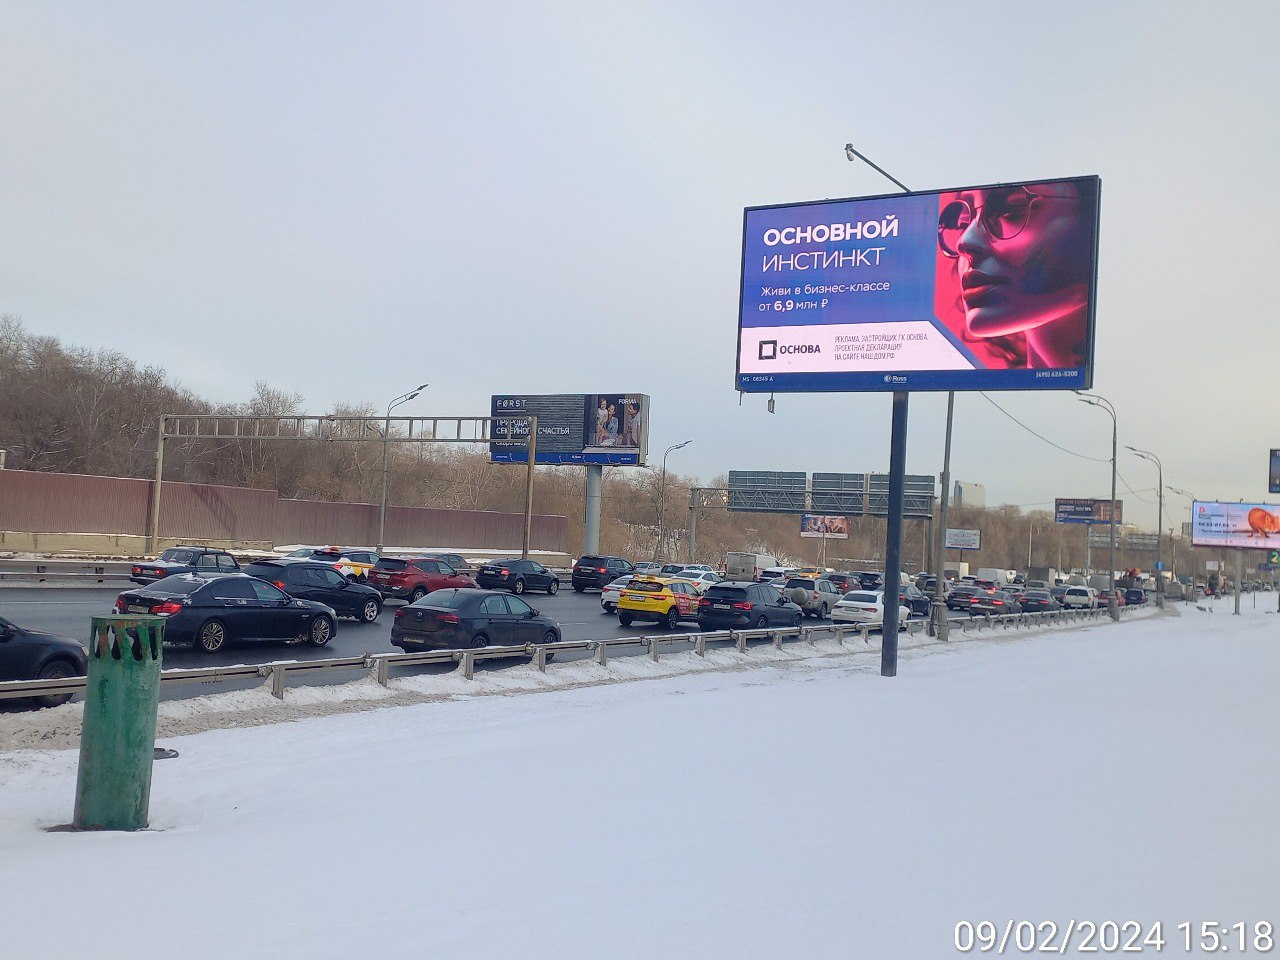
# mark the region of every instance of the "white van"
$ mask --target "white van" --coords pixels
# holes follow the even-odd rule
[[[726,554],[725,563],[726,579],[732,581],[759,581],[766,569],[778,566],[777,558],[764,554],[749,552],[730,552]]]

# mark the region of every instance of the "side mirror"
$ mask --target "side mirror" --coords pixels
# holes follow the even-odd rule
[[[8,625],[0,625],[0,643],[9,640],[15,633],[14,628]]]
[[[532,619],[541,615],[538,610],[534,608],[530,608],[530,612],[526,614],[526,619]]]

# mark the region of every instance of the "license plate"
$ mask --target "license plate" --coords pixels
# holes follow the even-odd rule
[[[718,609],[729,609],[732,605],[728,602],[716,602],[712,605]]]
[[[140,613],[145,614],[150,612],[150,608],[142,605],[131,604],[127,606],[127,611],[131,613]]]
[[[389,579],[389,575],[381,573],[373,573],[371,575],[372,579],[378,580],[380,581]]]

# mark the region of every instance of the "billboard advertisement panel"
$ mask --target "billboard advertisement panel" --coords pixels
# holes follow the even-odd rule
[[[647,453],[649,397],[638,393],[606,393],[602,394],[536,395],[495,395],[491,397],[491,416],[497,417],[514,414],[533,415],[539,419],[535,462],[545,464],[576,464],[645,465]],[[491,462],[527,462],[527,424],[498,422],[492,425],[490,452]]]
[[[826,515],[805,513],[801,515],[800,536],[804,538],[848,539],[849,526],[847,517],[843,516]]]
[[[1057,498],[1055,502],[1055,521],[1061,523],[1109,524],[1111,520],[1110,501],[1086,498]],[[1123,501],[1117,500],[1115,504],[1115,523],[1123,522]]]
[[[1280,542],[1280,507],[1268,504],[1208,502],[1194,501],[1193,506],[1192,546],[1265,549],[1274,549]]]
[[[1280,449],[1274,448],[1270,450],[1269,475],[1269,481],[1268,492],[1273,493],[1280,493]]]
[[[864,198],[747,208],[744,217],[736,389],[748,392],[1088,389],[1092,382],[1100,178],[1091,176]]]
[[[944,545],[946,549],[969,550],[981,550],[981,531],[976,529],[959,529],[947,528]]]

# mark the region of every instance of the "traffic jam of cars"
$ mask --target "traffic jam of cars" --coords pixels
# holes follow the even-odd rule
[[[340,618],[373,625],[394,600],[390,644],[406,652],[552,643],[563,638],[561,625],[524,599],[535,592],[554,598],[562,586],[561,574],[534,560],[515,558],[473,562],[453,551],[424,551],[415,555],[385,556],[367,548],[334,546],[300,547],[285,554],[239,559],[227,550],[201,545],[178,545],[131,566],[129,579],[136,585],[116,596],[113,612],[165,617],[165,642],[188,645],[211,656],[245,640],[325,647],[336,637]],[[764,554],[730,553],[719,570],[705,564],[628,560],[620,556],[588,554],[574,562],[566,578],[574,593],[598,592],[600,610],[626,629],[638,624],[706,631],[796,628],[809,618],[876,629],[884,622],[886,589],[882,571],[845,571],[785,566]],[[1075,576],[1065,581],[1029,580],[1010,571],[998,579],[967,576],[943,580],[942,599],[949,613],[986,616],[1106,607],[1111,597]],[[86,673],[86,650],[78,640],[30,630],[0,618],[0,679],[58,679]],[[937,580],[924,572],[912,579],[904,575],[898,591],[899,626],[931,614]],[[1116,589],[1117,605],[1145,604],[1149,594],[1139,586]],[[44,707],[64,702],[69,694],[39,698]]]

